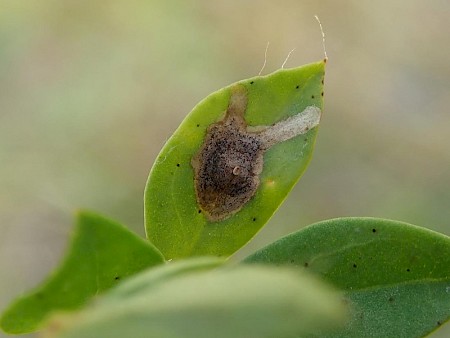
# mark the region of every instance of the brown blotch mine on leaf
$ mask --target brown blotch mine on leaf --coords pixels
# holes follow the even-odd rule
[[[194,182],[197,200],[198,204],[209,221],[216,222],[227,218],[237,212],[256,194],[260,181],[259,177],[263,168],[263,158],[264,152],[274,145],[306,132],[319,124],[321,113],[319,108],[310,105],[303,111],[271,126],[248,127],[244,117],[247,106],[247,91],[243,85],[235,85],[231,90],[231,95],[229,105],[223,119],[209,126],[203,143],[199,150],[193,157],[191,163],[194,170]]]

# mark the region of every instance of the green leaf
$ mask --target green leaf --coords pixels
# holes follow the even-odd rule
[[[125,283],[119,285],[108,292],[100,301],[103,304],[112,301],[116,301],[127,300],[134,296],[139,297],[142,292],[146,292],[152,288],[160,284],[178,276],[200,271],[212,269],[221,265],[225,262],[223,259],[208,257],[201,257],[188,260],[183,260],[168,264],[164,266],[146,270],[136,275]]]
[[[168,259],[202,255],[228,256],[246,244],[271,217],[304,172],[311,158],[317,132],[317,128],[270,147],[264,154],[259,186],[252,198],[237,212],[220,220],[211,220],[197,201],[192,160],[199,153],[209,126],[223,119],[228,107],[232,105],[232,93],[239,92],[249,103],[238,107],[245,111],[245,123],[250,127],[269,126],[297,115],[308,107],[313,106],[322,109],[323,96],[324,61],[297,68],[280,70],[272,74],[244,80],[211,94],[194,108],[167,142],[158,157],[150,173],[145,192],[145,219],[147,236],[162,252]]]
[[[219,268],[213,270],[185,272],[191,262],[175,262],[141,275],[135,278],[148,278],[150,287],[143,287],[125,297],[109,297],[108,301],[98,302],[91,307],[75,315],[55,317],[50,324],[47,337],[74,338],[102,337],[115,338],[123,337],[144,338],[150,337],[167,338],[211,338],[292,337],[298,335],[313,332],[318,328],[337,325],[343,320],[345,311],[341,301],[341,296],[314,278],[290,269],[256,266],[239,266]],[[178,270],[177,264],[184,264],[185,273],[178,274],[175,278],[165,279],[163,283],[154,284],[155,279],[161,281],[160,276],[164,274],[164,270]],[[132,279],[122,285],[122,289],[127,289],[127,283],[134,283]]]
[[[450,238],[432,231],[400,222],[370,218],[342,218],[317,223],[285,237],[271,244],[246,258],[244,262],[294,266],[301,270],[305,269],[317,274],[337,287],[346,291],[346,298],[353,303],[352,317],[345,329],[326,335],[321,333],[320,337],[388,337],[402,338],[421,337],[431,332],[450,318]]]
[[[154,246],[119,224],[90,212],[80,212],[78,216],[70,247],[64,260],[59,268],[44,282],[37,288],[13,302],[6,310],[0,320],[0,326],[5,332],[16,334],[30,332],[39,328],[44,320],[55,310],[72,310],[80,307],[93,297],[117,284],[121,280],[148,267],[163,263],[165,259]]]

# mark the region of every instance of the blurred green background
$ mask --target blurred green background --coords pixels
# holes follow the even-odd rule
[[[274,218],[249,245],[235,257],[241,257],[283,235],[320,220],[343,216],[374,216],[400,220],[423,226],[450,235],[450,66],[450,1],[371,1],[367,0],[339,1],[176,1],[0,0],[0,310],[15,296],[39,282],[58,262],[66,245],[72,224],[73,211],[80,207],[93,209],[121,221],[143,236],[143,190],[149,170],[162,145],[196,103],[210,93],[233,82],[257,75],[263,63],[266,44],[270,41],[265,74],[279,69],[289,51],[296,47],[285,67],[293,67],[323,58],[321,35],[314,14],[319,16],[324,26],[329,59],[325,83],[325,109],[314,157],[308,170]],[[450,330],[448,326],[432,337],[449,337]]]

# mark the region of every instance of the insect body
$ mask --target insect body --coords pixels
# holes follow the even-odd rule
[[[238,211],[255,195],[260,182],[259,177],[263,168],[263,153],[275,144],[282,142],[304,133],[319,124],[321,113],[319,108],[310,106],[300,113],[268,127],[248,128],[244,116],[247,105],[247,91],[242,85],[237,85],[232,88],[232,92],[228,108],[223,119],[209,127],[203,144],[197,154],[192,158],[192,165],[194,169],[194,179],[197,201],[201,209],[210,221],[219,221],[227,218]]]

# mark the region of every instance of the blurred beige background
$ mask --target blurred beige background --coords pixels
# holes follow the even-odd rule
[[[270,40],[265,74],[279,69],[290,49],[296,48],[286,65],[287,69],[323,58],[321,35],[314,13],[321,18],[327,37],[328,64],[325,85],[325,111],[314,157],[308,171],[270,223],[237,257],[241,257],[283,235],[320,220],[343,216],[373,216],[402,220],[450,235],[450,66],[450,1],[389,0],[319,1],[137,1],[39,0],[32,1],[0,0],[0,310],[15,296],[39,282],[58,262],[66,245],[74,210],[80,207],[90,208],[123,222],[143,236],[142,195],[148,172],[160,148],[194,105],[209,93],[238,80],[256,75],[262,66],[266,44]],[[450,329],[448,325],[432,337],[449,337]]]

